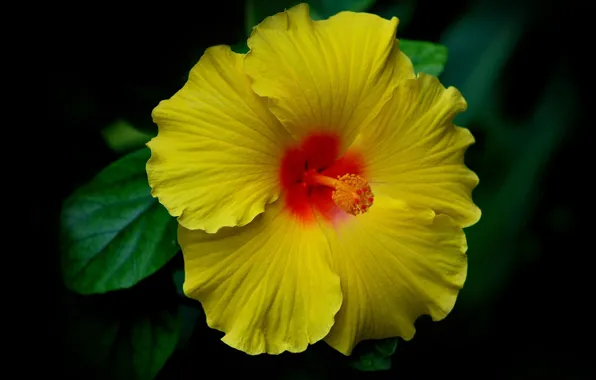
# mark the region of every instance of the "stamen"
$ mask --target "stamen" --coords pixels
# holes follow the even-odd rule
[[[372,205],[374,201],[374,196],[371,190],[370,186],[366,180],[359,176],[354,174],[347,174],[340,176],[336,179],[326,176],[320,174],[315,171],[307,171],[304,176],[304,181],[310,185],[318,185],[333,188],[332,199],[337,206],[346,212],[353,215],[358,215],[367,211]]]
[[[338,178],[338,182],[332,195],[332,199],[337,206],[343,210],[353,215],[358,215],[367,211],[374,202],[374,196],[367,181],[355,174],[347,174]]]

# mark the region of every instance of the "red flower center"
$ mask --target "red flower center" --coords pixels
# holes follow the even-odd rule
[[[280,174],[280,179],[283,192],[283,197],[287,210],[305,222],[315,222],[315,212],[332,222],[338,217],[349,214],[356,215],[366,211],[372,205],[374,197],[364,177],[364,162],[361,154],[351,149],[339,158],[340,136],[326,133],[318,133],[307,136],[300,145],[287,149],[281,161]]]

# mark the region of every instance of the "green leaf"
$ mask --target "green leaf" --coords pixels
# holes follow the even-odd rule
[[[371,371],[391,370],[391,357],[395,352],[397,345],[397,338],[389,338],[387,339],[363,342],[357,348],[358,353],[353,354],[357,359],[351,363],[351,366],[357,370],[370,372]]]
[[[101,131],[102,136],[107,145],[113,150],[118,153],[127,152],[143,147],[154,135],[139,130],[135,128],[129,123],[123,120],[118,120],[103,128]]]
[[[145,169],[146,163],[150,156],[149,148],[144,148],[120,159],[107,167],[88,183],[73,193],[65,202],[61,217],[61,229],[62,269],[64,282],[68,288],[82,294],[103,293],[118,289],[130,287],[155,272],[168,262],[178,251],[176,237],[177,221],[151,196]]]
[[[67,370],[70,378],[115,379],[149,380],[155,377],[176,349],[179,341],[181,318],[173,289],[162,283],[156,283],[150,279],[147,286],[140,285],[141,291],[137,288],[107,293],[102,295],[84,296],[68,294],[63,297],[62,309],[64,314],[63,339],[68,360]]]
[[[447,48],[442,45],[424,41],[417,41],[402,39],[400,39],[399,44],[400,49],[410,58],[414,66],[416,73],[421,72],[436,76],[440,76],[447,61]]]

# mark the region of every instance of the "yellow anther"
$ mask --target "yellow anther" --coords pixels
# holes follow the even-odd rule
[[[367,211],[372,205],[374,201],[374,196],[367,181],[358,175],[352,174],[346,174],[335,179],[321,174],[312,170],[304,174],[304,180],[306,184],[324,186],[335,189],[332,193],[332,199],[339,208],[352,215],[358,215]]]
[[[367,181],[355,174],[346,174],[346,175],[339,177],[335,186],[335,190],[332,194],[332,199],[337,206],[346,212],[353,215],[358,215],[367,211],[372,205],[374,201],[374,196]]]

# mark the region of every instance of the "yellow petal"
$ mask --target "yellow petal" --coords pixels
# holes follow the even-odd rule
[[[183,289],[189,297],[199,300],[203,305],[209,326],[226,333],[222,340],[228,345],[252,355],[261,353],[278,354],[284,351],[297,352],[305,351],[308,345],[320,340],[329,332],[342,300],[339,278],[330,268],[329,246],[322,231],[316,226],[306,227],[283,211],[283,201],[279,200],[268,207],[266,211],[245,227],[225,228],[214,234],[188,230],[180,226],[178,237],[184,255],[186,278]]]
[[[420,207],[431,207],[435,212],[449,215],[459,224],[465,227],[476,223],[480,217],[480,210],[473,202],[471,193],[478,183],[478,177],[464,165],[464,155],[465,149],[475,141],[468,129],[453,126],[453,117],[466,109],[466,103],[460,92],[452,87],[446,89],[437,78],[420,73],[418,78],[406,80],[399,84],[392,96],[372,123],[370,128],[365,128],[357,143],[366,160],[368,175],[376,193],[387,194]]]
[[[447,215],[436,215],[431,209],[415,209],[398,200],[380,196],[367,213],[351,218],[337,228],[327,227],[325,231],[330,243],[335,269],[340,275],[343,297],[343,303],[330,334],[325,339],[331,346],[346,355],[350,354],[353,348],[359,341],[367,339],[379,339],[399,336],[409,341],[415,333],[414,322],[419,315],[428,314],[435,320],[441,320],[452,310],[459,290],[463,285],[466,277],[467,263],[465,252],[467,248],[465,237],[460,227]]]
[[[170,99],[161,102],[154,110],[152,115],[159,128],[158,136],[148,143],[153,155],[147,165],[148,178],[154,195],[184,227],[214,232],[225,226],[243,226],[263,211],[265,205],[276,200],[279,196],[278,171],[280,157],[290,137],[283,127],[268,110],[264,100],[258,97],[251,89],[248,77],[242,72],[243,55],[235,54],[226,46],[217,46],[207,50],[195,67],[191,71],[188,81],[181,90]]]
[[[253,80],[253,88],[257,94],[270,98],[269,106],[271,110],[298,141],[313,131],[333,133],[340,136],[343,150],[350,145],[361,127],[376,114],[398,81],[414,76],[411,62],[398,48],[396,39],[397,17],[387,21],[375,15],[363,13],[341,12],[327,20],[315,21],[310,20],[308,4],[301,4],[284,12],[268,18],[255,28],[248,42],[250,50],[245,59],[245,70]]]

